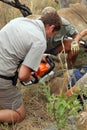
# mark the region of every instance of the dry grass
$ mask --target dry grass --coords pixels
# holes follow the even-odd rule
[[[0,125],[0,130],[42,130],[42,128],[44,128],[49,125],[52,121],[49,116],[47,112],[45,106],[45,102],[46,104],[44,97],[42,97],[42,94],[41,96],[39,85],[30,86],[29,88],[27,87],[20,86],[20,83],[19,86],[20,87],[23,94],[23,96],[26,108],[27,114],[25,120],[22,122],[21,123],[10,126],[6,125],[8,124]],[[19,10],[16,9],[0,2],[0,10],[1,8],[0,15],[0,28],[4,26],[9,20],[18,16],[22,16]],[[21,0],[22,2],[28,6],[32,10],[33,14],[40,14],[42,9],[47,6],[54,6],[52,7],[58,8],[58,7],[54,1],[55,0]]]
[[[22,16],[22,15],[19,10],[8,5],[0,1],[0,10],[1,8],[0,13],[0,28],[2,28],[7,22],[16,17],[21,16]],[[20,0],[22,4],[24,4],[28,6],[31,10],[33,14],[40,14],[43,8],[47,6],[51,6],[56,8],[57,10],[59,6],[57,6],[59,5],[55,3],[55,0]],[[79,0],[71,0],[71,3],[75,3],[77,1],[81,1]]]

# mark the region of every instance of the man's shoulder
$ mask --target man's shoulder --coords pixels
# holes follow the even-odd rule
[[[68,20],[63,17],[61,17],[62,24],[65,25],[70,25],[71,24]]]

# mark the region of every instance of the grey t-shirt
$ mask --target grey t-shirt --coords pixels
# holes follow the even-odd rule
[[[10,21],[6,26],[1,29],[0,34],[0,75],[9,76],[13,76],[17,68],[21,61],[23,61],[22,65],[23,64],[27,66],[36,71],[39,65],[43,54],[46,48],[46,36],[44,26],[41,20],[33,20],[26,18],[24,18],[20,17],[22,18],[17,18],[13,20]]]
[[[61,40],[63,36],[68,36],[69,37],[74,35],[78,33],[78,32],[74,26],[75,25],[72,25],[69,21],[68,22],[65,18],[61,17],[62,22],[62,26],[61,29],[56,35],[51,37],[52,38],[47,39],[47,50],[45,51],[47,51],[57,46]]]

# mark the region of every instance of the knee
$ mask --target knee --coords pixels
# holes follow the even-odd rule
[[[18,116],[17,121],[18,122],[19,122],[23,121],[26,115],[26,112],[23,104],[22,103],[21,107],[16,110]]]
[[[18,122],[20,122],[24,120],[26,115],[26,112],[24,111],[21,113],[20,114],[18,120]]]

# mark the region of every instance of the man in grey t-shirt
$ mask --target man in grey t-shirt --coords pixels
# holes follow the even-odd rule
[[[47,46],[46,53],[49,53],[55,55],[59,52],[57,52],[58,45],[62,44],[60,43],[62,42],[60,42],[63,37],[65,36],[66,37],[70,37],[75,38],[78,33],[78,32],[75,27],[75,26],[70,23],[69,21],[62,17],[61,16],[62,25],[60,31],[55,35],[50,38],[47,39]],[[55,8],[49,6],[47,7],[42,10],[42,14],[40,15],[44,16],[46,13],[53,12],[57,12]]]
[[[16,86],[16,82],[15,84],[16,78],[17,78],[15,74],[17,70],[18,69],[19,69],[18,73],[18,77],[20,81],[27,82],[32,79],[32,75],[31,74],[32,70],[35,71],[37,70],[42,58],[43,54],[46,49],[46,38],[48,38],[55,34],[60,30],[61,26],[61,20],[59,16],[56,12],[52,12],[46,14],[38,20],[31,20],[27,18],[17,18],[13,20],[12,20],[4,27],[0,30],[0,122],[11,122],[9,123],[15,122],[19,122],[23,120],[25,116],[25,111],[21,93],[19,89]],[[21,61],[22,63],[20,67],[20,65]]]
[[[51,54],[56,55],[58,53],[57,50],[58,45],[62,44],[61,43],[61,39],[64,37],[70,37],[75,38],[78,33],[78,32],[74,25],[72,25],[69,21],[62,17],[61,16],[62,24],[61,29],[55,36],[51,36],[53,37],[47,39],[47,48],[46,52]]]

